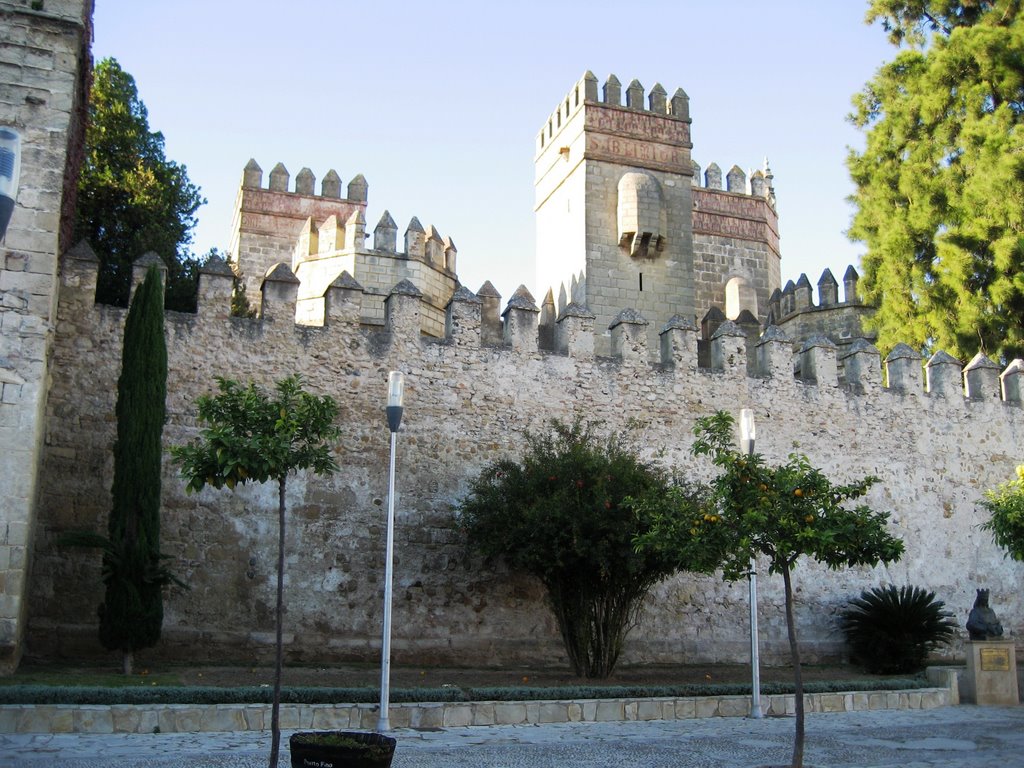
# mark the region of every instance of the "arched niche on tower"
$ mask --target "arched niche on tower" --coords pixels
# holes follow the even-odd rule
[[[727,281],[725,291],[725,314],[728,320],[735,320],[745,310],[749,310],[754,317],[758,317],[757,295],[755,289],[746,278],[739,276],[734,276]]]
[[[660,183],[651,173],[637,171],[624,173],[619,181],[617,191],[617,215],[619,246],[626,248],[631,256],[641,258],[652,258],[665,247],[664,239],[667,228],[667,217]]]

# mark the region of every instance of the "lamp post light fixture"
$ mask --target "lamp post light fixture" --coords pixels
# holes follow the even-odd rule
[[[389,702],[391,626],[394,533],[395,467],[397,436],[403,412],[404,376],[401,371],[390,371],[388,379],[388,397],[386,409],[387,422],[391,437],[389,470],[384,597],[384,611],[382,641],[381,684],[381,695],[377,730],[382,733],[390,730],[389,714],[388,710]]]
[[[0,241],[4,240],[14,209],[19,185],[21,150],[21,137],[18,131],[9,126],[0,126]]]
[[[750,617],[750,638],[752,677],[751,717],[757,719],[763,718],[760,697],[759,654],[758,641],[757,588],[756,559],[751,557],[748,576]],[[753,454],[756,435],[756,429],[753,410],[746,408],[741,409],[739,421],[741,450],[749,457]]]

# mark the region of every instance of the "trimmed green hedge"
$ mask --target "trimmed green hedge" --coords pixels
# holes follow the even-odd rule
[[[672,698],[750,695],[752,690],[750,684],[690,684],[669,686],[594,686],[475,688],[465,689],[469,701],[500,701],[639,698]],[[915,689],[932,687],[924,678],[902,679],[889,678],[847,681],[817,681],[804,683],[804,693],[825,693],[859,691],[885,691]],[[792,683],[769,682],[761,684],[761,695],[792,694],[794,687]]]
[[[203,705],[239,703],[271,703],[273,689],[261,686],[227,688],[178,686],[156,687],[85,687],[30,685],[0,686],[0,704],[61,704],[94,705],[190,704]],[[461,688],[457,687],[393,689],[389,700],[394,703],[421,702],[516,701],[673,697],[700,697],[750,694],[751,686],[743,684],[696,684],[671,686],[597,686]],[[361,688],[285,687],[281,693],[281,702],[305,704],[377,703],[381,695],[378,688]],[[907,690],[931,687],[924,678],[807,682],[804,687],[806,693]],[[760,687],[763,695],[792,693],[793,685],[789,683],[765,683]]]

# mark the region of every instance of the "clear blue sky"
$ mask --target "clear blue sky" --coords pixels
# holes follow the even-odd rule
[[[848,146],[862,146],[863,136],[845,121],[852,98],[883,62],[896,55],[879,28],[863,24],[866,0],[721,0],[542,2],[336,2],[241,0],[183,0],[173,3],[96,0],[94,57],[114,56],[135,78],[153,129],[164,132],[168,156],[184,165],[209,202],[200,210],[194,252],[227,246],[232,208],[244,164],[253,156],[267,173],[280,160],[293,175],[307,165],[319,180],[333,167],[345,182],[362,172],[369,182],[368,228],[388,209],[402,230],[413,215],[456,241],[461,280],[474,291],[489,278],[507,300],[521,282],[533,289],[533,155],[535,134],[575,81],[589,68],[602,83],[613,72],[625,84],[636,77],[648,90],[659,81],[670,94],[680,86],[690,95],[694,160],[752,170],[768,157],[774,172],[780,218],[783,282],[806,272],[814,284],[826,266],[841,280],[847,264],[857,264],[863,247],[845,239],[851,211],[846,199],[852,190],[844,162]]]

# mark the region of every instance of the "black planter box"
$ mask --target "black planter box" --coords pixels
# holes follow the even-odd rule
[[[292,768],[390,768],[396,744],[396,739],[377,733],[337,731],[298,732],[291,736],[289,742]]]

